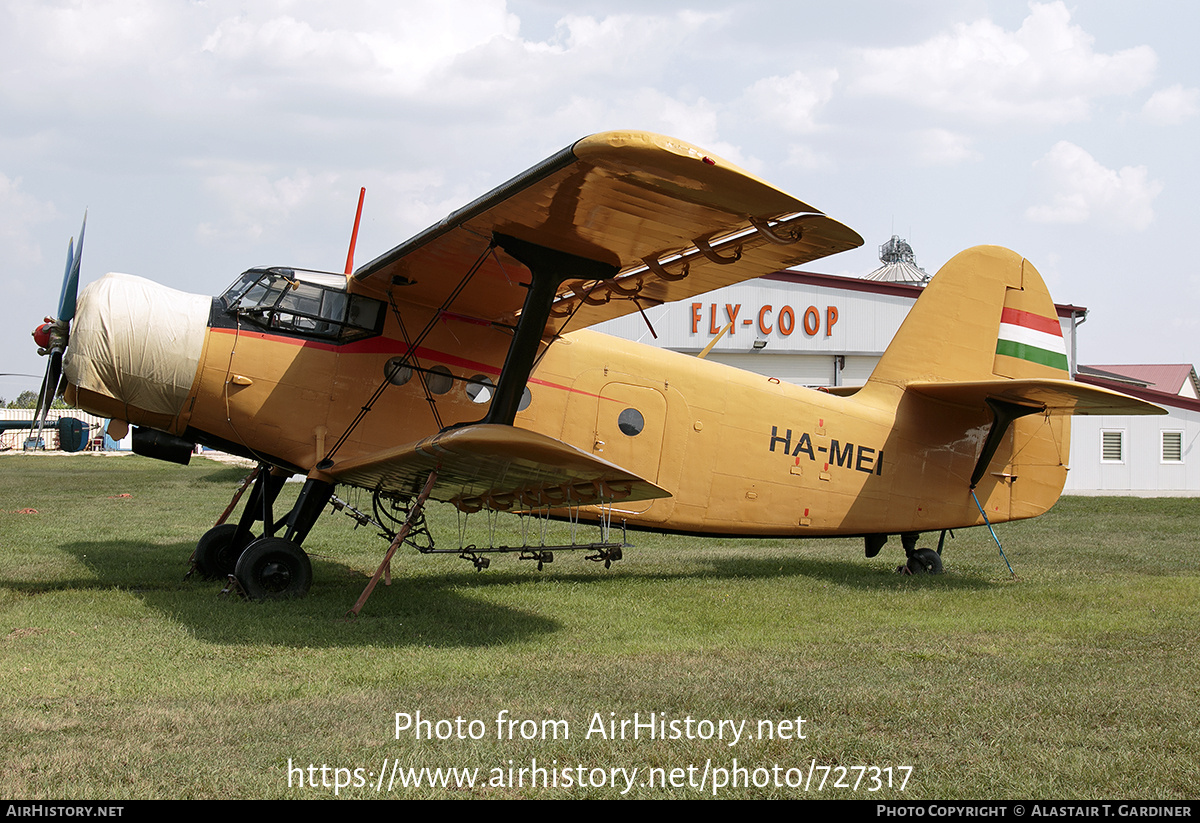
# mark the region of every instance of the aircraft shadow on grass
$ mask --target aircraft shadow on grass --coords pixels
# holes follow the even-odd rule
[[[226,467],[202,474],[197,477],[197,481],[207,484],[236,487],[239,483],[251,473],[253,467],[233,466]]]
[[[284,602],[248,602],[236,595],[220,596],[221,581],[183,579],[188,569],[177,560],[188,555],[190,544],[148,545],[132,541],[89,541],[62,545],[94,573],[94,578],[64,579],[50,587],[4,581],[5,586],[32,591],[122,588],[150,607],[189,627],[196,638],[217,643],[243,643],[248,640],[298,647],[371,645],[457,647],[489,646],[523,641],[565,628],[554,618],[472,597],[472,590],[527,585],[531,604],[537,603],[539,581],[602,586],[642,579],[668,582],[703,578],[708,581],[791,578],[815,580],[860,591],[905,587],[915,582],[876,568],[805,557],[735,557],[716,555],[710,558],[679,560],[679,570],[665,570],[658,564],[643,570],[626,564],[612,574],[548,571],[545,578],[497,569],[481,573],[470,570],[406,577],[403,566],[428,559],[399,554],[393,561],[392,586],[378,588],[365,613],[340,632],[328,627],[344,615],[366,582],[367,574],[326,556],[315,555],[316,576],[324,583],[309,594],[303,609]],[[948,592],[984,591],[994,585],[980,578],[952,574],[920,578],[921,589],[930,584]]]

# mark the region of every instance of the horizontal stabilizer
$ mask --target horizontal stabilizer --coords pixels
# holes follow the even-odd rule
[[[1121,393],[1068,380],[1054,379],[1003,379],[963,382],[909,382],[905,389],[927,397],[964,407],[983,408],[987,399],[1003,400],[1014,404],[1039,408],[1052,414],[1067,415],[1159,415],[1168,413],[1159,406]]]
[[[339,464],[330,473],[337,482],[407,496],[415,496],[433,469],[439,474],[430,498],[451,503],[468,512],[482,508],[505,510],[566,507],[669,497],[670,493],[643,478],[556,439],[527,430],[499,424],[478,424],[446,431],[417,442]]]

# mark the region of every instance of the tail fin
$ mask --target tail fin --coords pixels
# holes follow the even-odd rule
[[[985,246],[969,249],[952,258],[931,281],[910,312],[868,381],[868,385],[891,385],[946,402],[980,409],[991,400],[1057,415],[1165,414],[1158,406],[1119,393],[1076,383],[1071,379],[1064,338],[1054,304],[1037,269],[1014,252],[999,247]]]
[[[1070,434],[1066,416],[1077,414],[1162,414],[1161,408],[1125,395],[1071,381],[1065,342],[1054,305],[1039,273],[1029,262],[1005,248],[988,246],[969,249],[954,257],[936,274],[912,309],[858,397],[864,402],[895,410],[893,453],[906,448],[917,458],[900,484],[919,491],[915,523],[979,523],[983,505],[992,521],[1039,515],[1056,501],[1065,481]],[[962,493],[978,488],[982,504]]]
[[[914,382],[978,381],[1008,378],[1070,379],[1066,347],[1054,304],[1039,273],[1029,262],[1010,250],[994,246],[979,246],[961,252],[943,266],[917,301],[870,377],[868,384],[890,384],[903,388]]]

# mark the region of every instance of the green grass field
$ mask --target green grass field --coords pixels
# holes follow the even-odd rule
[[[0,455],[1,764],[0,795],[12,798],[298,798],[339,797],[582,797],[1195,798],[1200,784],[1200,685],[1196,661],[1200,627],[1200,499],[1066,498],[1046,517],[996,528],[1017,576],[1012,578],[985,528],[961,531],[947,543],[945,576],[919,579],[891,573],[902,557],[897,539],[870,561],[858,541],[760,541],[630,534],[634,547],[611,569],[562,552],[543,572],[508,555],[481,574],[455,556],[397,555],[392,586],[378,588],[359,619],[343,620],[387,544],[341,515],[324,515],[307,543],[316,571],[313,592],[303,601],[258,604],[218,596],[220,583],[184,579],[194,542],[223,509],[245,471],[199,459],[186,468],[130,457]],[[418,769],[476,769],[474,787],[401,787],[400,776]],[[594,723],[635,719],[666,722],[667,739],[600,736]],[[439,512],[434,530],[442,546],[458,546],[456,516]],[[396,715],[429,722],[396,734]]]

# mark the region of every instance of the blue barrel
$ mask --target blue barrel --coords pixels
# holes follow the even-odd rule
[[[71,452],[78,452],[84,450],[89,442],[90,426],[86,422],[70,417],[61,417],[57,424],[59,435],[59,446],[62,451]]]

